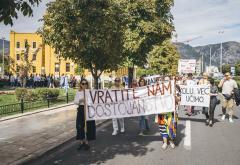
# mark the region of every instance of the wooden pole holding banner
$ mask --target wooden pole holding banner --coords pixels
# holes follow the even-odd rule
[[[87,131],[87,124],[86,117],[87,107],[85,93],[85,88],[84,91],[84,130],[86,135]]]

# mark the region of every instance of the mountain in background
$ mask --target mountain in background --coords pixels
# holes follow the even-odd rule
[[[4,52],[5,50],[5,55],[9,55],[9,52],[10,48],[9,50],[10,44],[10,42],[6,40],[4,40],[4,44],[5,46],[4,45],[5,49]],[[3,41],[1,38],[0,41],[0,54],[2,55]]]
[[[181,59],[194,59],[198,60],[202,58],[203,55],[204,66],[209,66],[210,64],[210,47],[211,49],[212,60],[211,61],[212,65],[219,66],[220,64],[220,44],[209,44],[209,45],[193,47],[187,44],[181,43],[177,42],[179,43],[174,43],[177,47],[180,53],[181,57]],[[223,65],[226,64],[234,65],[236,62],[240,61],[240,43],[233,41],[228,41],[230,42],[225,42],[222,44],[223,50],[222,48],[223,60]]]

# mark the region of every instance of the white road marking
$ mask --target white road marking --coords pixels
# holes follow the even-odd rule
[[[191,124],[190,120],[187,120],[186,123],[185,133],[184,142],[184,148],[188,150],[191,150]]]

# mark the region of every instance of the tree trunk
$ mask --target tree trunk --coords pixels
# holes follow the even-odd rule
[[[128,67],[128,85],[129,89],[132,83],[133,77],[134,67]]]
[[[99,76],[97,75],[93,75],[94,79],[94,89],[99,89],[98,82]]]

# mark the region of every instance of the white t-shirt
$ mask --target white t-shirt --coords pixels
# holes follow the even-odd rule
[[[222,94],[229,94],[229,96],[232,92],[234,88],[238,88],[236,81],[232,79],[228,80],[227,80],[223,83],[222,90]],[[223,81],[222,79],[221,81]]]
[[[80,91],[76,92],[76,94],[74,100],[74,104],[79,105],[84,105],[84,92],[83,91]]]

